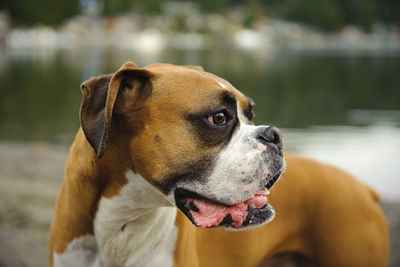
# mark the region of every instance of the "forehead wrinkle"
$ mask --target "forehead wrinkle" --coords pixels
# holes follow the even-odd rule
[[[234,102],[235,106],[240,105],[244,110],[248,103],[246,98],[241,92],[236,89],[227,81],[213,74],[205,72],[200,72],[187,69],[177,71],[174,67],[160,71],[158,79],[153,81],[153,83],[157,83],[159,90],[155,90],[153,94],[155,97],[160,96],[168,107],[175,106],[179,106],[189,112],[196,109],[214,109],[221,108],[221,106]],[[230,97],[224,100],[223,95],[229,92]],[[175,101],[178,99],[184,99],[187,101]],[[232,98],[232,102],[228,100]]]
[[[231,90],[226,90],[226,92],[229,92],[233,97],[239,106],[241,106],[242,109],[246,108],[248,106],[252,106],[247,96],[246,96],[241,92],[235,88],[233,86]]]
[[[202,105],[201,104],[203,110],[215,110],[220,108],[227,107],[234,105],[236,105],[237,101],[235,95],[230,92],[226,90],[222,90],[220,87],[215,90],[209,90],[208,94],[204,94],[203,98]]]
[[[229,85],[228,87],[225,83],[227,82],[225,80],[211,73],[205,72],[201,72],[201,75],[203,75],[210,78],[214,81],[221,87],[225,90],[230,91]]]
[[[229,92],[235,101],[235,105],[240,107],[240,111],[237,112],[241,112],[243,116],[244,115],[250,120],[253,119],[246,115],[244,114],[246,113],[250,113],[254,102],[249,98],[239,91],[234,87],[227,81],[211,73],[205,72],[201,73],[201,74],[214,80],[220,87],[224,88],[224,92]],[[249,110],[250,112],[244,112]]]
[[[227,81],[211,73],[203,72],[201,74],[211,78],[213,80],[221,87],[224,88],[224,91],[230,92],[238,101],[243,108],[249,105],[252,107],[253,105],[252,106],[253,101],[238,90]]]
[[[225,85],[221,82],[215,79],[216,82],[223,88],[229,91],[229,90],[226,85]]]
[[[224,104],[230,105],[235,104],[237,103],[237,99],[235,95],[231,92],[227,90],[221,93],[221,97],[223,103],[224,101]]]

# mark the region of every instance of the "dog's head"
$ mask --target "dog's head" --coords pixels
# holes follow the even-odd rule
[[[268,191],[280,176],[284,168],[284,161],[282,154],[281,134],[276,128],[264,125],[258,126],[253,125],[252,101],[226,81],[197,67],[165,64],[154,64],[141,68],[132,62],[127,62],[114,74],[97,77],[83,83],[82,88],[84,96],[81,109],[81,124],[86,137],[99,158],[114,145],[127,152],[123,155],[129,155],[132,169],[161,191],[166,198],[175,205],[197,226],[206,227],[222,226],[241,229],[262,224],[273,219],[274,208],[266,202]]]

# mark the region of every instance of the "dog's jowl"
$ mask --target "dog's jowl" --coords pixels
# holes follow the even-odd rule
[[[306,261],[315,266],[386,266],[388,251],[388,232],[385,220],[378,204],[378,196],[369,188],[338,169],[296,156],[282,153],[282,133],[274,126],[253,124],[252,101],[222,78],[206,72],[201,67],[154,64],[142,68],[128,61],[115,73],[92,78],[81,85],[83,96],[80,114],[81,126],[70,150],[63,184],[58,196],[50,237],[50,262],[53,266],[280,266],[289,261],[300,266]]]

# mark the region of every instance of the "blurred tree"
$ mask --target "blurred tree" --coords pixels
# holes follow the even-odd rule
[[[167,0],[153,0],[149,1],[137,0],[103,0],[104,4],[104,15],[112,15],[129,11],[139,11],[148,14],[157,14],[161,13],[163,7]]]
[[[324,30],[339,30],[345,25],[350,24],[360,26],[368,30],[375,22],[379,22],[387,24],[400,24],[400,0],[309,0],[258,0],[267,6],[267,14],[273,16],[304,23],[312,25]]]
[[[400,25],[400,1],[398,0],[376,0],[377,11],[378,19],[385,23],[391,24],[395,24]]]
[[[193,2],[197,4],[203,12],[225,12],[231,10],[235,7],[242,7],[245,16],[244,21],[245,26],[251,26],[256,19],[261,14],[308,24],[327,31],[340,30],[344,25],[351,24],[360,26],[366,29],[370,29],[372,25],[376,22],[387,24],[400,24],[400,0],[175,0],[179,2]],[[78,0],[41,0],[37,1],[27,0],[1,0],[0,5],[0,10],[6,10],[11,16],[13,23],[29,25],[39,23],[52,25],[56,25],[68,18],[79,13],[79,4]],[[146,14],[161,14],[164,4],[172,0],[99,0],[103,5],[103,14],[108,15],[112,15],[129,11],[137,11]]]
[[[232,5],[232,3],[228,0],[196,0],[192,2],[194,2],[198,3],[202,10],[207,12],[215,12],[226,11],[230,9]],[[240,2],[241,5],[245,3],[245,1],[234,1],[236,2]]]
[[[328,30],[334,30],[340,27],[344,24],[342,14],[339,6],[335,1],[325,0],[309,0],[305,1],[293,0],[288,0],[281,3],[278,9],[278,14],[289,20],[301,22],[317,26],[323,29]]]
[[[113,14],[120,13],[124,11],[130,10],[134,1],[128,0],[116,0],[110,1],[108,0],[102,2],[104,2],[103,10],[104,14],[108,15]]]
[[[351,24],[360,26],[366,29],[370,29],[374,22],[377,18],[376,6],[377,0],[355,0],[351,1],[347,0],[337,0],[338,5],[340,9],[340,11],[343,15],[343,24]]]
[[[243,25],[246,27],[250,27],[256,22],[258,18],[262,16],[265,12],[263,7],[265,6],[258,1],[255,0],[251,1],[245,1],[243,4],[244,18]]]
[[[30,25],[40,23],[50,25],[57,25],[61,23],[66,19],[78,14],[79,10],[79,5],[78,1],[64,0],[61,1],[47,0],[34,1],[30,0],[0,0],[0,10],[4,10],[10,14],[13,23],[18,24]]]
[[[239,6],[243,7],[245,18],[244,22],[246,26],[250,26],[259,13],[263,12],[270,16],[289,20],[308,24],[324,30],[332,31],[339,30],[345,25],[349,24],[361,26],[367,30],[376,22],[391,24],[400,24],[400,0],[249,0],[192,0],[200,5],[201,9],[206,12],[223,12],[229,10],[234,6]]]

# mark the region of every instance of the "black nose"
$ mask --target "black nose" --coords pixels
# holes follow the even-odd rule
[[[267,126],[269,127],[262,127],[257,133],[256,138],[262,143],[266,145],[269,145],[274,144],[278,148],[280,155],[282,152],[282,135],[280,131],[280,130],[275,127],[271,126]]]

